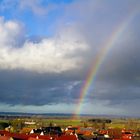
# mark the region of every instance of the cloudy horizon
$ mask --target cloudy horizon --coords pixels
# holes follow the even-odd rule
[[[139,108],[140,104],[140,54],[139,56],[140,48],[140,32],[139,28],[140,22],[140,2],[136,0],[113,1],[111,0],[104,1],[98,0],[59,0],[61,1],[53,0],[24,0],[20,1],[16,0],[2,0],[0,3],[0,111],[13,112],[44,113],[75,113],[76,108],[78,108],[78,101],[80,96],[80,92],[89,72],[91,67],[96,67],[96,60],[104,49],[106,45],[106,41],[113,37],[113,34],[123,22],[124,27],[122,31],[113,43],[110,49],[101,60],[102,62],[96,74],[96,79],[90,84],[82,105],[81,111],[76,113],[89,114],[125,115],[132,116],[140,116]]]

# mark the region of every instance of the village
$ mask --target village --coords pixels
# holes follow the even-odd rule
[[[137,119],[127,118],[115,118],[111,119],[107,118],[99,118],[83,117],[75,119],[74,119],[67,117],[62,118],[60,117],[52,117],[54,118],[48,117],[48,118],[40,116],[31,116],[33,117],[25,116],[20,117],[18,116],[14,117],[12,116],[8,116],[6,121],[1,115],[0,128],[0,140],[140,140],[140,121],[137,117]]]

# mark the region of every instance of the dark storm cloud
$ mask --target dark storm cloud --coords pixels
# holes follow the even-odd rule
[[[140,31],[138,30],[140,22],[140,10],[139,12],[140,3],[137,1],[123,1],[122,3],[118,2],[107,1],[109,2],[93,1],[85,3],[85,7],[81,7],[76,4],[77,8],[73,13],[75,12],[75,16],[79,17],[79,22],[74,24],[80,25],[78,29],[85,34],[85,37],[90,47],[91,51],[91,57],[90,55],[87,57],[88,61],[88,68],[94,59],[94,55],[98,53],[103,44],[102,44],[110,35],[112,31],[120,25],[120,22],[124,20],[130,13],[137,9],[137,11],[133,18],[128,24],[123,31],[105,57],[105,60],[101,60],[102,64],[98,70],[97,76],[95,81],[90,86],[89,92],[87,98],[89,95],[89,100],[87,100],[92,102],[93,99],[100,99],[109,100],[111,105],[120,104],[124,101],[133,101],[136,99],[140,100],[140,95],[138,90],[140,85],[139,76],[140,78],[140,62],[139,64],[140,56],[139,54],[140,50],[139,43],[140,45],[139,35],[140,37]],[[94,10],[91,10],[91,6],[92,8]]]
[[[140,83],[140,62],[139,64],[140,57],[139,55],[140,49],[137,44],[138,42],[133,43],[130,41],[128,41],[128,46],[122,46],[125,44],[119,45],[124,49],[118,49],[112,50],[111,54],[109,54],[98,72],[96,79],[91,86],[89,91],[90,93],[89,95],[90,99],[95,99],[108,100],[110,101],[110,105],[121,104],[124,102],[128,101],[133,102],[137,99],[138,100],[140,100],[140,95],[139,91]]]
[[[14,105],[18,104],[29,105],[39,105],[52,104],[56,104],[61,102],[65,103],[69,103],[74,102],[75,98],[77,98],[78,94],[73,94],[73,90],[75,93],[77,86],[79,90],[79,82],[73,81],[74,78],[68,79],[64,77],[62,77],[61,73],[60,75],[50,74],[45,74],[31,73],[22,71],[1,71],[0,74],[1,79],[0,82],[0,102],[3,103]]]

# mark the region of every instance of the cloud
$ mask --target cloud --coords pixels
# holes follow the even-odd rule
[[[53,72],[57,73],[67,71],[74,69],[79,69],[80,65],[81,65],[83,60],[82,56],[79,55],[80,53],[85,51],[89,48],[88,47],[84,40],[75,32],[71,32],[67,33],[62,31],[58,38],[58,36],[57,36],[53,38],[45,38],[41,40],[42,41],[36,43],[29,41],[25,41],[22,45],[17,48],[15,44],[16,44],[19,37],[22,32],[22,30],[19,24],[13,21],[4,21],[2,18],[0,22],[1,27],[0,44],[1,42],[0,53],[0,69],[22,69],[30,71],[45,72]]]
[[[0,11],[3,11],[11,9],[16,7],[18,3],[18,1],[16,0],[10,1],[12,0],[1,0],[0,3],[0,7],[1,7]]]
[[[9,0],[2,0],[0,3],[1,10],[0,11],[9,10],[14,10],[16,12],[24,12],[26,11],[31,12],[34,14],[32,15],[39,16],[44,16],[46,15],[51,11],[55,9],[56,9],[56,5],[52,3],[52,4],[47,5],[45,4],[44,6],[44,2],[41,0],[29,0],[31,1],[25,0],[20,1],[16,0],[13,0],[12,2]]]
[[[23,38],[24,40],[24,34],[23,25],[18,22],[17,22],[10,20],[6,22],[4,21],[4,17],[0,17],[0,32],[1,30],[0,39],[0,46],[1,44],[0,48],[4,48],[5,46],[5,48],[9,46],[9,47],[13,46],[16,47],[22,40]]]
[[[61,104],[47,105],[40,106],[28,105],[17,105],[13,106],[5,104],[0,104],[0,110],[3,112],[5,112],[5,108],[7,108],[7,112],[17,112],[17,110],[20,110],[20,112],[25,113],[38,113],[36,112],[41,113],[61,113],[59,112],[64,113],[66,113],[66,110],[69,110],[68,114],[69,113],[73,113],[74,111],[74,109],[72,108],[76,107],[72,104],[59,103]],[[65,108],[63,107],[64,105],[65,107]]]
[[[42,16],[43,15],[47,15],[50,10],[54,9],[54,5],[50,5],[46,7],[43,6],[43,3],[42,5],[40,0],[29,0],[31,1],[27,0],[24,0],[20,1],[19,5],[19,9],[22,10],[26,11],[24,10],[30,10],[36,15]]]
[[[0,31],[1,29],[0,40],[0,102],[5,106],[9,106],[13,111],[17,109],[23,108],[28,111],[32,111],[42,112],[45,110],[52,112],[69,112],[73,112],[77,106],[77,101],[79,97],[83,82],[86,78],[90,67],[96,67],[93,62],[96,64],[96,57],[105,45],[104,42],[110,38],[119,26],[134,9],[139,7],[139,2],[135,1],[119,1],[115,2],[110,1],[106,2],[88,0],[86,1],[74,1],[68,5],[62,5],[59,7],[63,7],[63,14],[57,15],[57,19],[55,23],[52,22],[56,30],[50,38],[42,37],[37,40],[26,35],[25,28],[21,23],[14,20],[5,20],[1,17],[0,24]],[[112,47],[102,61],[101,65],[96,74],[96,78],[90,86],[84,99],[82,113],[117,114],[131,114],[133,113],[139,115],[136,108],[139,106],[140,97],[139,92],[140,76],[139,34],[140,36],[139,27],[139,10],[130,22],[127,25],[119,37],[117,38]],[[21,10],[25,11],[29,9],[35,14],[42,16],[46,11],[46,6],[42,5],[39,1],[32,2],[23,0],[25,1],[21,1]],[[39,17],[39,22],[42,22]],[[60,109],[61,106],[65,107]]]
[[[23,72],[13,70],[15,71],[0,71],[0,78],[1,76],[0,85],[0,102],[3,103],[9,104],[13,106],[18,104],[21,105],[32,105],[36,106],[49,105],[64,103],[69,104],[76,103],[79,93],[78,95],[80,85],[80,81],[76,81],[74,76],[71,75],[70,78],[66,77],[63,76],[65,75],[59,74],[40,74],[31,72],[27,72],[23,71]]]

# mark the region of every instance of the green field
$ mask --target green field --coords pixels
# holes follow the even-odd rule
[[[3,120],[5,119],[0,120],[0,125],[5,122],[5,123],[9,123],[13,128],[13,131],[19,131],[24,128],[39,128],[43,126],[43,127],[52,125],[53,126],[60,126],[62,128],[66,128],[68,126],[75,126],[88,127],[92,127],[98,129],[102,129],[104,127],[105,129],[112,128],[118,128],[122,129],[123,128],[136,130],[140,129],[140,119],[124,118],[126,119],[119,118],[111,119],[112,122],[110,123],[101,123],[89,122],[88,119],[90,119],[85,117],[76,119],[68,118],[50,118],[38,118],[34,117],[32,118],[21,118],[23,119],[17,118],[19,119]],[[25,122],[35,122],[35,124],[29,125],[25,124]],[[101,120],[106,118],[100,118]]]

